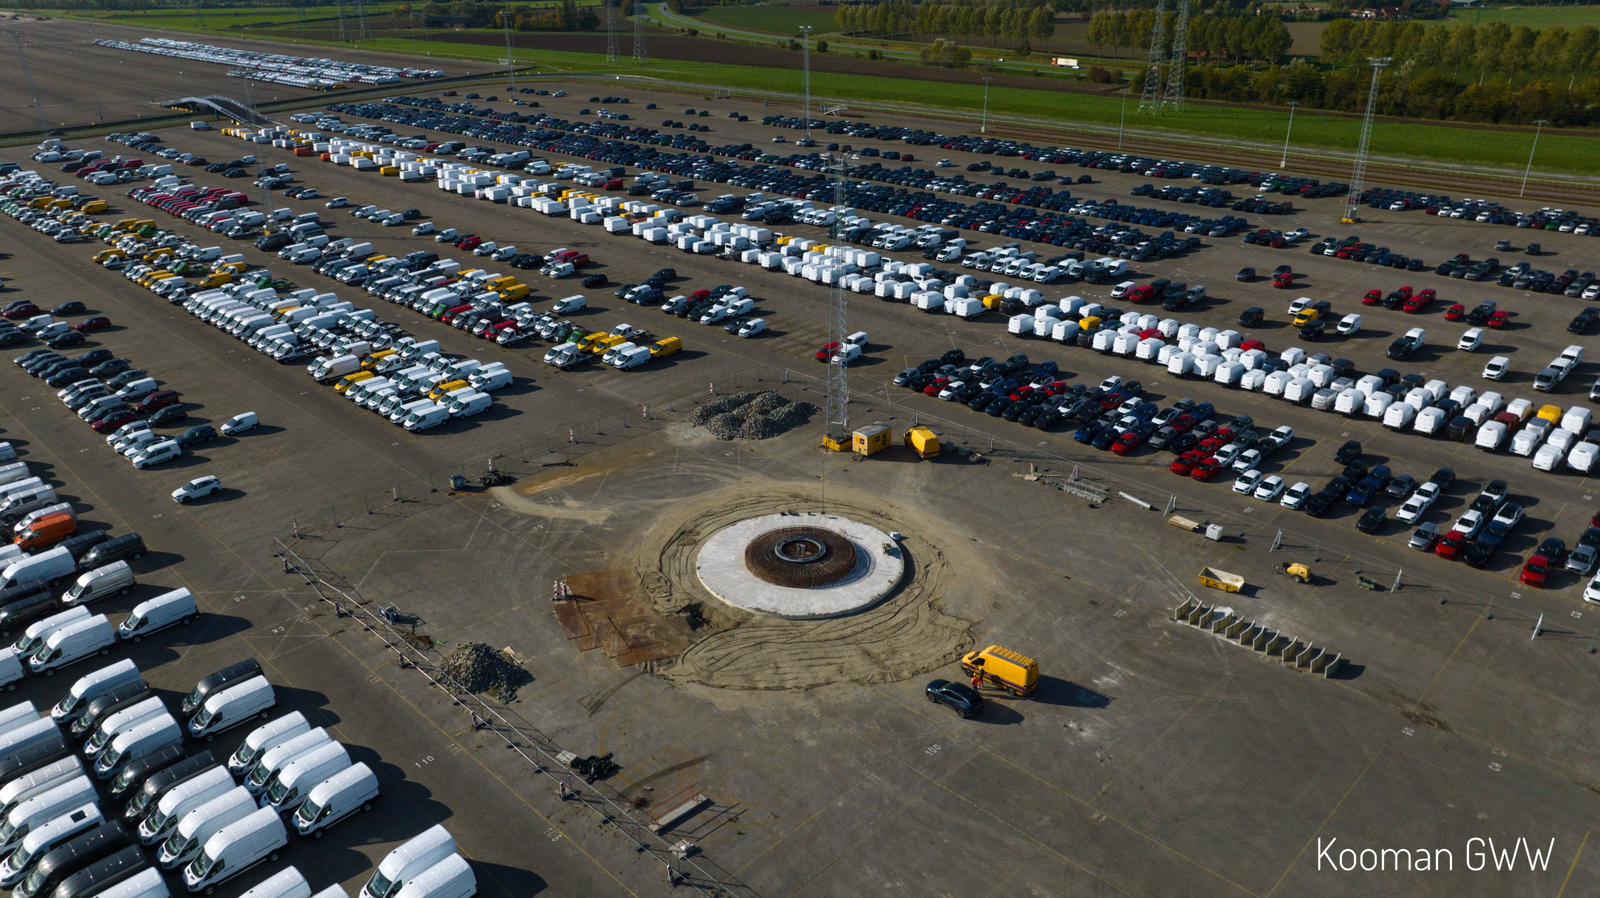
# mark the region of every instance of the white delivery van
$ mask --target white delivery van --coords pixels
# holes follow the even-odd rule
[[[138,667],[132,660],[124,659],[86,674],[73,683],[62,698],[50,711],[51,717],[61,724],[68,724],[77,717],[88,703],[100,695],[124,685],[136,682],[142,678]]]
[[[321,781],[306,796],[292,816],[293,826],[300,835],[321,838],[323,830],[357,811],[368,811],[379,792],[378,781],[373,771],[364,763],[356,763]]]
[[[61,738],[60,728],[47,717],[38,717],[26,723],[20,723],[10,727],[0,736],[0,757],[18,754],[43,743]]]
[[[61,597],[62,604],[69,606],[87,604],[113,594],[126,594],[136,585],[133,571],[126,561],[116,561],[81,574],[74,583]]]
[[[352,762],[342,744],[331,741],[292,760],[278,772],[263,794],[261,802],[263,807],[271,807],[286,816],[295,809],[311,789],[323,780],[350,766]]]
[[[285,741],[263,752],[241,781],[252,795],[259,796],[274,782],[277,772],[294,758],[332,741],[331,737],[324,728],[318,727],[307,731]]]
[[[239,898],[311,898],[311,889],[304,877],[296,868],[291,866],[272,874],[260,883],[244,892]]]
[[[265,676],[257,676],[229,686],[208,696],[202,706],[188,722],[187,730],[190,737],[212,741],[217,734],[258,716],[264,720],[276,702],[275,690]]]
[[[75,777],[84,775],[87,771],[76,757],[68,756],[35,768],[8,781],[0,791],[0,817],[7,815],[23,802]]]
[[[169,713],[143,719],[114,738],[111,743],[96,759],[94,770],[97,777],[103,780],[113,780],[126,764],[182,742],[182,730]]]
[[[170,893],[158,869],[148,867],[95,894],[94,898],[170,898]]]
[[[158,862],[163,869],[175,869],[191,861],[210,837],[227,826],[245,818],[258,810],[256,803],[243,786],[236,786],[226,792],[199,805],[187,812],[180,820],[176,828],[163,843],[158,854]]]
[[[8,691],[15,689],[16,683],[22,680],[26,673],[25,666],[22,659],[15,651],[8,647],[0,648],[0,687]]]
[[[287,841],[287,831],[276,813],[269,809],[260,809],[245,818],[227,826],[207,840],[200,852],[183,870],[184,885],[191,893],[206,891],[264,860],[275,860]]]
[[[64,813],[97,800],[92,780],[81,773],[23,801],[8,813],[0,825],[0,853],[9,853],[19,846],[23,838],[36,827],[42,826]]]
[[[1501,421],[1490,420],[1482,425],[1478,430],[1474,440],[1475,446],[1486,451],[1496,451],[1501,448],[1506,439],[1507,433],[1506,425]]]
[[[12,728],[38,719],[38,712],[31,701],[23,701],[0,710],[0,733],[7,732]]]
[[[251,731],[240,746],[227,760],[227,766],[230,772],[237,776],[243,776],[260,758],[264,752],[308,731],[310,727],[303,714],[295,711],[265,723]]]
[[[73,621],[91,616],[88,608],[78,607],[56,612],[46,618],[38,619],[28,626],[16,642],[10,644],[19,655],[32,655],[47,637]]]
[[[115,629],[106,615],[96,615],[76,621],[52,633],[26,661],[32,673],[53,676],[57,670],[97,654],[107,654],[111,645],[115,642]]]
[[[235,782],[225,768],[218,766],[178,783],[161,796],[155,807],[138,826],[139,840],[146,846],[155,845],[168,837],[185,814],[197,807],[236,788]]]
[[[360,891],[358,898],[395,898],[401,889],[411,880],[429,868],[457,852],[453,836],[441,825],[434,825],[391,851],[378,866],[373,875]]]
[[[198,616],[198,607],[188,588],[180,587],[137,604],[117,628],[117,635],[120,639],[137,643],[147,636],[166,628],[188,622]]]
[[[102,823],[104,819],[96,803],[89,802],[65,812],[33,830],[24,837],[20,845],[0,865],[0,888],[13,889],[21,882],[32,864],[46,853],[69,839]]]
[[[169,714],[160,698],[154,694],[145,697],[109,713],[100,722],[85,744],[83,749],[86,759],[94,760],[112,741],[119,734],[144,719]]]
[[[396,898],[471,898],[476,892],[476,882],[471,867],[461,855],[453,854],[413,878],[402,887]]]

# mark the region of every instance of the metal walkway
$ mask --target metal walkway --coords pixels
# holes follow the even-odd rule
[[[272,125],[273,121],[234,99],[218,95],[200,97],[188,97],[160,102],[161,107],[175,109],[185,109],[195,111],[208,111],[231,119],[241,124],[259,126]]]

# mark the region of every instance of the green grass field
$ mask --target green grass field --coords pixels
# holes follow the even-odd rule
[[[829,34],[838,31],[833,8],[790,5],[764,6],[716,6],[697,11],[694,17],[732,28],[789,36],[796,35],[803,24],[812,26],[816,34]]]
[[[658,79],[675,83],[796,95],[803,89],[799,70],[657,59],[643,65],[608,66],[602,55],[564,51],[518,52],[519,63],[543,74],[614,74]],[[1527,160],[1530,134],[1421,122],[1378,122],[1371,142],[1372,155],[1519,170]],[[813,72],[812,91],[818,98],[883,104],[944,115],[967,112],[975,119],[983,103],[983,86],[941,83],[932,91],[923,80]],[[1195,103],[1185,112],[1156,118],[1137,115],[1131,102],[1128,109],[1129,149],[1139,150],[1137,132],[1146,130],[1274,145],[1282,141],[1286,119],[1285,110],[1213,107]],[[1049,89],[1041,78],[1041,88],[993,87],[989,99],[990,117],[1032,119],[1038,122],[1074,122],[1116,128],[1123,106],[1119,97]],[[1321,148],[1352,152],[1358,140],[1359,120],[1302,111],[1295,118],[1293,152],[1304,153]],[[1546,130],[1539,143],[1537,167],[1540,171],[1593,175],[1594,134]],[[423,40],[394,36],[363,42],[360,49],[418,57],[455,58],[497,63],[505,52],[500,46]],[[343,47],[328,41],[297,40],[301,45]],[[192,23],[179,22],[172,27],[192,31]]]
[[[1523,25],[1532,28],[1559,26],[1570,28],[1586,25],[1600,26],[1600,5],[1557,6],[1525,7],[1509,6],[1484,8],[1480,10],[1461,10],[1453,13],[1443,21],[1447,24],[1485,24],[1501,22],[1514,26]]]

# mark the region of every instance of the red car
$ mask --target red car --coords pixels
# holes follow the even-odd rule
[[[123,411],[98,420],[92,423],[91,428],[98,434],[108,434],[116,430],[125,424],[138,420],[138,416],[132,411]]]
[[[1253,350],[1260,350],[1265,351],[1265,345],[1262,341],[1252,339],[1243,341],[1240,345],[1241,352],[1247,352]]]
[[[163,390],[149,395],[134,405],[134,410],[142,414],[147,414],[175,404],[180,400],[180,393],[170,390]]]
[[[455,244],[458,249],[471,251],[480,245],[484,240],[480,237],[473,234],[462,239]]]
[[[823,345],[815,354],[815,359],[820,362],[828,362],[831,357],[839,348],[841,344],[838,342],[830,342]]]
[[[923,388],[923,394],[930,396],[937,397],[939,393],[947,387],[950,382],[950,378],[946,377],[936,377]]]
[[[17,320],[27,318],[41,313],[41,311],[37,305],[30,302],[4,312],[4,318],[12,320]]]
[[[1491,314],[1487,323],[1488,327],[1492,329],[1503,329],[1508,322],[1510,316],[1508,312],[1504,310],[1498,310]]]
[[[1429,304],[1429,300],[1421,295],[1416,295],[1404,301],[1402,308],[1403,312],[1409,314],[1419,314],[1426,310]]]
[[[1223,469],[1223,465],[1213,457],[1209,457],[1196,464],[1190,474],[1191,478],[1200,481],[1206,481],[1211,479]]]
[[[1361,301],[1363,305],[1374,306],[1380,303],[1383,296],[1382,291],[1374,289],[1366,292]]]
[[[1447,321],[1459,321],[1465,319],[1466,311],[1463,304],[1458,303],[1452,305],[1445,311],[1444,316]]]
[[[1413,288],[1407,284],[1394,292],[1402,301],[1410,299],[1413,295]]]
[[[1284,273],[1286,274],[1274,275],[1272,282],[1272,287],[1280,289],[1289,289],[1295,286],[1295,277],[1293,273]]]
[[[1111,447],[1113,454],[1121,456],[1126,455],[1138,448],[1145,440],[1144,435],[1136,431],[1130,431],[1121,435],[1116,439]]]
[[[1127,300],[1132,303],[1143,303],[1151,301],[1155,298],[1155,294],[1154,287],[1149,285],[1141,285],[1136,287],[1127,294]]]
[[[1189,476],[1196,465],[1208,457],[1204,451],[1196,450],[1190,450],[1179,455],[1168,468],[1171,472],[1180,476]]]
[[[81,333],[87,333],[105,330],[111,326],[111,322],[109,318],[104,316],[94,316],[75,326],[74,330]]]
[[[1435,546],[1435,554],[1439,557],[1450,560],[1459,558],[1468,541],[1466,536],[1461,531],[1452,530]]]
[[[1523,567],[1519,577],[1520,582],[1528,586],[1542,587],[1546,586],[1550,565],[1549,559],[1543,555],[1535,554],[1529,558]]]

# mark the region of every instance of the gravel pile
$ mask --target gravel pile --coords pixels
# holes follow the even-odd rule
[[[773,391],[739,393],[719,397],[699,406],[691,417],[692,423],[709,431],[718,440],[744,439],[757,440],[772,438],[806,422],[818,410],[809,402],[793,402]]]
[[[502,652],[482,643],[467,643],[458,647],[445,656],[441,666],[444,673],[472,694],[490,692],[505,701],[509,701],[518,687],[530,679],[529,675]]]

